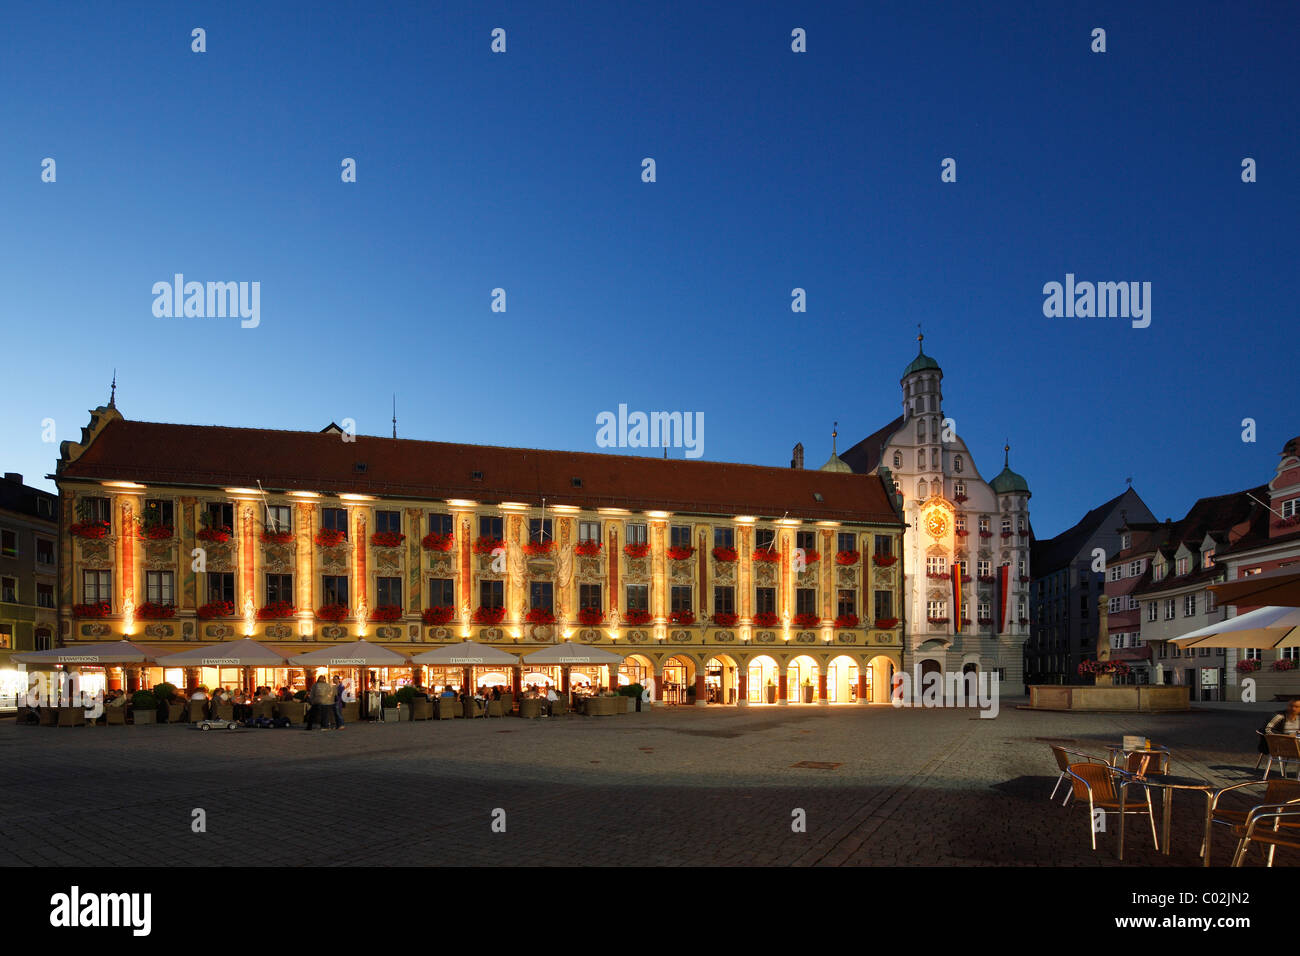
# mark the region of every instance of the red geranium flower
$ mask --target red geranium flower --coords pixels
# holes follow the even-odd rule
[[[525,553],[533,556],[550,554],[554,549],[554,540],[545,540],[547,541],[531,542],[527,543],[522,547]]]
[[[69,529],[70,533],[76,536],[88,539],[100,539],[106,537],[109,531],[109,523],[105,521],[94,521],[90,522],[78,522],[71,524]]]
[[[633,558],[641,558],[647,556],[650,550],[650,545],[647,543],[630,543],[624,546],[624,553]]]
[[[686,626],[694,624],[696,619],[693,611],[689,610],[683,610],[670,613],[670,622],[674,624]]]
[[[599,626],[604,622],[605,616],[604,612],[599,608],[581,608],[578,613],[578,619],[579,623],[585,626]]]
[[[778,615],[773,612],[758,612],[753,615],[753,625],[760,627],[768,627],[777,625],[779,621]]]
[[[229,526],[217,527],[209,527],[200,529],[196,535],[197,539],[216,543],[223,543],[229,540],[232,535],[232,530]]]
[[[276,601],[258,609],[256,616],[260,620],[289,618],[295,614],[295,609],[293,605],[286,601]]]
[[[892,566],[897,560],[897,556],[890,554],[874,554],[872,560],[876,566],[885,567]]]
[[[820,553],[814,549],[803,549],[804,559],[805,565],[814,563],[820,561]]]
[[[597,556],[602,552],[603,546],[603,542],[596,540],[580,541],[574,548],[576,554],[584,556]]]
[[[727,627],[732,627],[738,622],[738,614],[727,612],[716,612],[713,616],[713,622],[716,626]]]
[[[111,605],[108,601],[88,604],[76,604],[73,608],[73,612],[76,617],[101,618],[108,616],[111,612]]]
[[[694,554],[696,549],[692,546],[674,546],[667,549],[667,554],[670,559],[677,560],[686,560],[691,558]]]
[[[552,610],[545,608],[531,608],[525,616],[525,620],[530,623],[537,624],[554,624],[556,619]]]
[[[425,624],[430,625],[444,625],[451,622],[455,615],[455,611],[453,607],[449,606],[438,606],[424,609],[422,613],[422,618]]]
[[[849,566],[857,564],[860,559],[860,552],[855,550],[844,550],[836,552],[836,564],[843,566]]]
[[[381,605],[373,610],[369,620],[376,622],[394,622],[402,618],[404,611],[401,605]]]
[[[859,624],[859,619],[857,615],[851,613],[838,616],[834,622],[834,628],[847,629],[856,628]]]
[[[500,623],[503,619],[505,615],[505,608],[501,607],[497,608],[480,606],[475,611],[473,617],[474,623],[490,625],[495,625]]]
[[[504,547],[504,542],[502,539],[490,536],[481,536],[476,538],[471,548],[475,554],[490,554],[497,548]]]
[[[170,618],[175,615],[175,606],[170,604],[163,604],[152,602],[144,602],[135,609],[135,616],[142,619],[159,619]]]
[[[879,629],[890,629],[898,625],[898,618],[883,618],[875,621],[875,627]]]
[[[796,614],[791,621],[796,627],[805,628],[817,627],[822,622],[819,614],[808,612]]]
[[[370,537],[371,546],[388,548],[399,547],[405,541],[405,534],[398,532],[379,532],[373,533]]]
[[[342,530],[334,529],[323,529],[316,532],[314,539],[316,545],[324,547],[334,547],[344,542],[346,537]]]
[[[640,609],[629,609],[623,616],[624,623],[628,625],[643,625],[651,622],[651,615],[648,610]]]
[[[275,531],[265,530],[260,533],[260,540],[264,543],[286,544],[292,542],[294,537],[293,532],[289,531]]]
[[[781,559],[781,552],[773,548],[758,548],[753,553],[753,559],[758,562],[763,563],[778,563]],[[730,560],[735,560],[733,549],[721,549],[731,551],[733,557],[729,558],[720,557],[717,553],[719,549],[714,549],[714,557],[721,561]]]
[[[174,527],[160,524],[150,524],[141,526],[139,532],[139,536],[148,540],[161,540],[173,538],[174,533]]]
[[[450,532],[445,533],[437,532],[431,532],[423,537],[421,541],[422,547],[426,550],[440,552],[449,552],[453,549],[454,539],[454,534]]]
[[[327,604],[317,609],[316,614],[318,619],[337,622],[347,617],[349,613],[349,605],[338,603],[333,604]]]
[[[719,546],[713,548],[711,553],[716,561],[723,562],[733,562],[737,560],[737,552],[733,547]]]
[[[209,619],[217,617],[227,617],[234,616],[236,612],[234,602],[230,601],[215,601],[204,604],[197,609],[197,616],[201,619]]]

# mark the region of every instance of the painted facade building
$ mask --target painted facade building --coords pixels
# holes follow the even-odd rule
[[[22,474],[6,473],[0,483],[0,708],[11,708],[25,691],[24,668],[10,661],[13,652],[49,649],[52,645],[57,626],[57,576],[58,504],[56,495],[24,485]]]
[[[93,411],[79,443],[64,442],[56,476],[62,509],[59,638],[64,645],[127,638],[162,653],[231,640],[248,636],[295,654],[362,637],[408,654],[471,638],[521,655],[567,638],[622,654],[621,682],[652,685],[655,699],[680,703],[885,702],[904,650],[900,623],[902,521],[885,483],[877,476],[685,460],[495,447],[346,435],[335,427],[313,432],[161,424],[126,420],[112,402]],[[128,670],[120,678],[130,684],[150,675]]]
[[[987,482],[944,409],[940,364],[919,349],[917,357],[906,367],[900,380],[903,414],[844,452],[841,459],[853,472],[879,475],[894,484],[909,530],[903,553],[906,633],[905,664],[910,672],[997,672],[1002,694],[1023,694],[1023,647],[1029,633],[1030,526],[1028,482],[1009,468],[1009,446],[1004,449],[1004,468]]]

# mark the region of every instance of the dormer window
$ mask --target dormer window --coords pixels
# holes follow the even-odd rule
[[[1202,566],[1206,569],[1214,567],[1214,559],[1215,549],[1211,548],[1203,552],[1202,561]]]
[[[1163,581],[1166,567],[1165,562],[1158,562],[1153,567],[1153,577],[1154,581]]]
[[[1131,536],[1128,532],[1121,535],[1121,550],[1128,550],[1131,546]]]

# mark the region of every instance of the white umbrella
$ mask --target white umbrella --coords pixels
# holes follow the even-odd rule
[[[520,663],[517,656],[496,648],[470,641],[465,641],[461,643],[444,646],[416,655],[412,659],[412,663],[419,665],[442,666],[516,666]]]
[[[239,640],[213,645],[205,645],[157,658],[157,663],[163,667],[237,666],[244,667],[285,667],[288,655],[248,638]]]
[[[1173,643],[1183,647],[1200,646],[1206,647],[1271,649],[1300,646],[1300,608],[1268,606],[1210,625],[1172,639]]]
[[[331,666],[335,667],[356,666],[403,666],[409,662],[408,656],[388,649],[380,645],[370,643],[364,640],[359,640],[327,647],[290,658],[292,664],[308,666]]]
[[[105,664],[138,663],[156,660],[152,653],[126,640],[60,647],[42,651],[14,653],[11,659],[27,664],[47,665],[70,664]]]
[[[623,660],[622,656],[596,647],[574,644],[567,640],[559,644],[552,645],[525,655],[527,665],[600,665],[621,664]]]

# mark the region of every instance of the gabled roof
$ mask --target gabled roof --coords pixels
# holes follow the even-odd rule
[[[354,493],[432,500],[457,498],[477,501],[568,504],[588,508],[607,507],[713,515],[782,516],[870,523],[899,524],[882,481],[875,476],[693,460],[501,447],[361,436],[347,442],[337,433],[141,422],[112,417],[75,458],[67,449],[57,479],[112,480],[203,487],[256,487],[258,480],[267,491],[303,490],[324,493]]]
[[[1067,566],[1078,558],[1084,546],[1114,515],[1128,496],[1137,497],[1137,492],[1128,487],[1124,492],[1089,511],[1076,525],[1054,537],[1034,542],[1031,548],[1031,566],[1036,576],[1054,571]],[[1138,497],[1138,503],[1144,505]]]
[[[856,473],[867,474],[873,471],[882,464],[881,457],[891,438],[903,426],[904,418],[901,414],[895,419],[848,449],[839,456]]]

